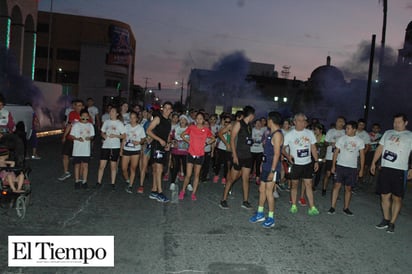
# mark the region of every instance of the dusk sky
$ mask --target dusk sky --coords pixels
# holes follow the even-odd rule
[[[291,66],[289,79],[295,76],[300,80],[307,80],[314,69],[326,63],[326,56],[331,55],[332,65],[339,66],[351,59],[362,41],[370,41],[372,34],[376,34],[376,44],[380,46],[383,14],[382,1],[376,0],[114,0],[54,0],[53,5],[54,12],[112,19],[124,22],[131,26],[136,40],[136,63],[134,79],[136,84],[144,86],[144,77],[149,77],[148,86],[153,88],[160,81],[165,88],[173,88],[175,80],[187,79],[191,68],[207,69],[224,55],[237,51],[242,51],[250,61],[274,64],[277,71],[281,71],[283,65]],[[412,19],[412,0],[388,0],[388,14],[386,44],[396,51],[403,47],[406,26]],[[39,10],[50,11],[50,0],[39,0]]]

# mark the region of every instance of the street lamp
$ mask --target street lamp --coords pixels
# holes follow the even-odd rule
[[[183,93],[184,85],[183,87],[184,83],[184,80],[183,77],[181,82],[177,81],[175,81],[175,85],[177,85],[181,84],[181,92],[180,99],[180,103],[183,104]]]

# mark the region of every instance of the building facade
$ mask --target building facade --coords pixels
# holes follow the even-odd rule
[[[32,79],[34,76],[34,67],[35,61],[34,57],[35,53],[37,20],[37,11],[38,5],[37,1],[5,0],[0,0],[0,47],[4,47],[8,49],[14,57],[16,61],[21,74]]]
[[[85,99],[89,97],[93,97],[98,105],[104,104],[114,97],[123,97],[129,100],[129,92],[133,84],[134,64],[136,43],[134,35],[129,25],[113,20],[38,11],[36,63],[34,78],[37,81],[59,83],[63,85],[63,95]]]

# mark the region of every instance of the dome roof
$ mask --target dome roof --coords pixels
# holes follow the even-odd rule
[[[406,31],[411,30],[412,30],[412,20],[408,25],[406,29]]]
[[[344,84],[345,82],[343,74],[337,67],[330,65],[330,57],[328,56],[327,60],[327,64],[319,67],[314,70],[311,74],[310,80],[313,86],[313,87],[320,88],[332,88],[340,86]]]

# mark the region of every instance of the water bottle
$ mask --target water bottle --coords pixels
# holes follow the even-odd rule
[[[171,203],[177,204],[179,200],[178,197],[179,192],[179,188],[178,184],[175,184],[175,187],[171,194]]]

